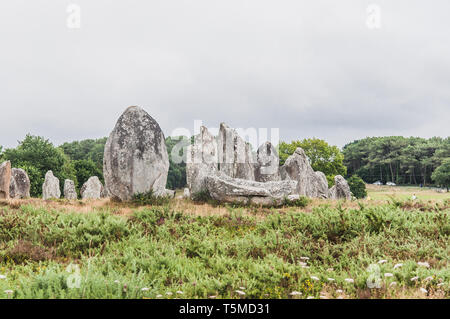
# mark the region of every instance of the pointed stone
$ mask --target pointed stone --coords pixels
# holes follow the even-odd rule
[[[256,161],[252,153],[250,144],[248,143],[239,136],[236,130],[229,127],[225,124],[221,122],[218,138],[218,150],[219,170],[223,173],[233,178],[236,178],[254,181],[255,177],[254,171]]]
[[[195,136],[193,145],[189,145],[187,149],[186,168],[186,178],[190,193],[192,195],[206,190],[205,178],[218,172],[217,142],[214,136],[210,133],[206,127],[202,126],[199,134]]]
[[[329,191],[329,198],[334,199],[345,199],[350,200],[351,198],[351,193],[350,188],[347,181],[340,175],[338,175],[334,177],[335,184]]]
[[[305,196],[313,198],[328,198],[328,185],[327,180],[324,174],[320,172],[314,172],[303,149],[299,147],[286,161],[280,171],[282,180],[294,180],[298,182],[297,187],[297,193],[301,196]]]
[[[123,200],[130,200],[134,194],[141,193],[147,193],[151,191],[157,196],[161,196],[167,193],[165,189],[169,167],[169,159],[165,143],[165,137],[158,123],[145,111],[141,107],[133,106],[127,109],[119,118],[105,145],[104,160],[104,171],[105,187],[109,196]]]

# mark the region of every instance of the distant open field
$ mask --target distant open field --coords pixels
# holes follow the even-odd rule
[[[0,201],[0,298],[309,298],[448,298],[450,290],[449,246],[450,232],[450,203],[447,195],[413,189],[369,186],[369,199],[357,201],[341,201],[313,200],[304,207],[285,207],[277,208],[218,206],[175,198],[162,206],[138,206],[127,203],[118,203],[107,200],[91,201],[42,200],[38,199]],[[406,200],[392,200],[389,195],[408,197],[413,191],[419,199],[413,202]]]
[[[439,192],[435,189],[426,187],[421,188],[412,186],[389,186],[383,185],[379,186],[375,185],[367,185],[368,193],[369,198],[375,200],[388,200],[392,197],[402,200],[411,199],[414,194],[417,198],[417,200],[426,200],[424,201],[433,200],[441,200],[450,199],[450,192]]]

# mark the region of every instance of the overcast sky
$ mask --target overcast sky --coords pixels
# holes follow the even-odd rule
[[[28,133],[48,138],[57,145],[69,141],[108,136],[121,112],[131,105],[140,105],[156,119],[167,136],[180,127],[193,131],[195,120],[202,120],[206,126],[217,127],[221,121],[235,128],[279,128],[282,140],[318,137],[341,147],[351,141],[368,136],[400,135],[429,137],[450,135],[450,0],[390,0],[382,1],[346,0],[270,0],[132,0],[122,1],[80,0],[74,1],[52,0],[1,0],[0,9],[0,146],[13,147]],[[67,8],[72,2],[80,6],[81,25],[79,29],[69,28]],[[367,9],[370,4],[376,4],[381,10],[381,26],[377,29],[375,11]],[[75,19],[69,19],[73,28]]]

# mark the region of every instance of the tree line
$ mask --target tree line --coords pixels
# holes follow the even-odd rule
[[[277,146],[280,158],[280,166],[284,164],[287,158],[294,153],[297,147],[302,147],[307,155],[314,170],[323,172],[327,176],[329,187],[333,185],[335,175],[341,175],[348,178],[358,176],[367,183],[378,181],[385,183],[391,181],[400,184],[412,184],[421,185],[435,184],[446,187],[450,187],[450,138],[433,137],[429,139],[410,137],[370,137],[347,144],[342,151],[337,147],[329,144],[325,141],[316,138],[293,141],[290,143],[282,142]],[[59,146],[55,146],[47,139],[37,136],[27,135],[16,148],[4,149],[0,145],[0,162],[10,160],[13,167],[22,168],[28,173],[31,183],[31,196],[36,197],[41,196],[45,173],[51,169],[55,176],[59,178],[62,190],[65,179],[70,179],[74,181],[78,191],[90,176],[97,176],[103,183],[103,155],[107,138],[93,139],[65,143]],[[174,154],[184,157],[183,148],[193,142],[193,138],[183,137],[166,137],[166,144],[169,155],[170,166],[167,182],[167,189],[178,189],[186,186],[186,161],[172,161],[172,150],[176,147]],[[354,179],[348,179],[356,184],[362,182]]]
[[[344,160],[348,175],[359,175],[366,183],[372,183],[378,181],[385,182],[393,182],[397,184],[425,185],[434,184],[438,184],[442,186],[447,186],[444,178],[438,178],[437,174],[432,174],[450,159],[450,137],[445,138],[435,137],[429,139],[414,137],[391,136],[389,137],[370,137],[352,142],[344,146],[343,150]],[[438,171],[445,173],[445,166]]]

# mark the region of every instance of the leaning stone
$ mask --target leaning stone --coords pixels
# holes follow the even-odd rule
[[[328,184],[325,175],[320,172],[314,172],[303,149],[299,147],[286,161],[284,165],[281,168],[280,172],[282,180],[294,180],[298,182],[297,187],[297,194],[303,196],[315,198],[315,197],[322,198],[328,198]]]
[[[340,175],[338,175],[334,177],[335,184],[329,191],[329,198],[334,199],[345,199],[350,200],[351,198],[351,193],[350,188],[347,181]]]
[[[80,196],[81,194],[82,199],[100,199],[101,197],[103,186],[98,177],[97,176],[93,176],[88,179],[83,185],[80,191]]]
[[[158,123],[145,111],[141,108],[136,106],[131,106],[125,111],[118,120],[105,145],[104,160],[104,171],[105,187],[109,196],[123,200],[130,200],[134,194],[141,193],[147,193],[151,191],[155,194],[161,194],[165,193],[165,189],[169,167],[169,159],[165,143],[165,137]]]
[[[10,197],[10,193],[11,173],[11,165],[10,161],[5,161],[7,162],[3,162],[0,166],[0,199],[9,199]]]
[[[11,172],[10,189],[10,197],[13,198],[19,199],[28,198],[30,197],[30,186],[31,188],[30,180],[26,172],[22,169],[17,168],[13,168]]]
[[[206,178],[206,183],[209,194],[212,198],[221,202],[248,204],[267,205],[281,205],[285,199],[290,195],[295,194],[296,190],[297,182],[290,180],[283,181],[261,182],[252,181],[241,179],[232,178],[222,173],[215,175],[211,175]]]
[[[239,136],[236,130],[229,127],[225,124],[221,122],[218,138],[218,150],[219,170],[223,173],[233,178],[236,178],[255,181],[255,175],[254,173],[256,160],[252,153],[250,144],[248,143]]]
[[[54,176],[52,171],[48,171],[45,176],[45,180],[42,188],[43,190],[42,195],[44,200],[50,199],[52,198],[59,199],[61,195],[59,180],[58,178]]]
[[[71,179],[66,179],[64,185],[64,195],[65,199],[71,200],[75,200],[78,198],[75,187],[74,181],[70,180]]]
[[[256,181],[264,182],[273,181],[277,181],[281,180],[279,169],[279,158],[278,153],[270,142],[266,142],[258,148],[257,155],[257,163],[255,171],[255,175]]]
[[[196,135],[194,141],[194,145],[189,145],[187,149],[186,168],[186,176],[187,184],[189,188],[190,194],[195,194],[206,190],[205,180],[207,175],[215,174],[218,170],[217,145],[215,137],[210,133],[206,127],[202,126],[200,129],[200,134]]]

